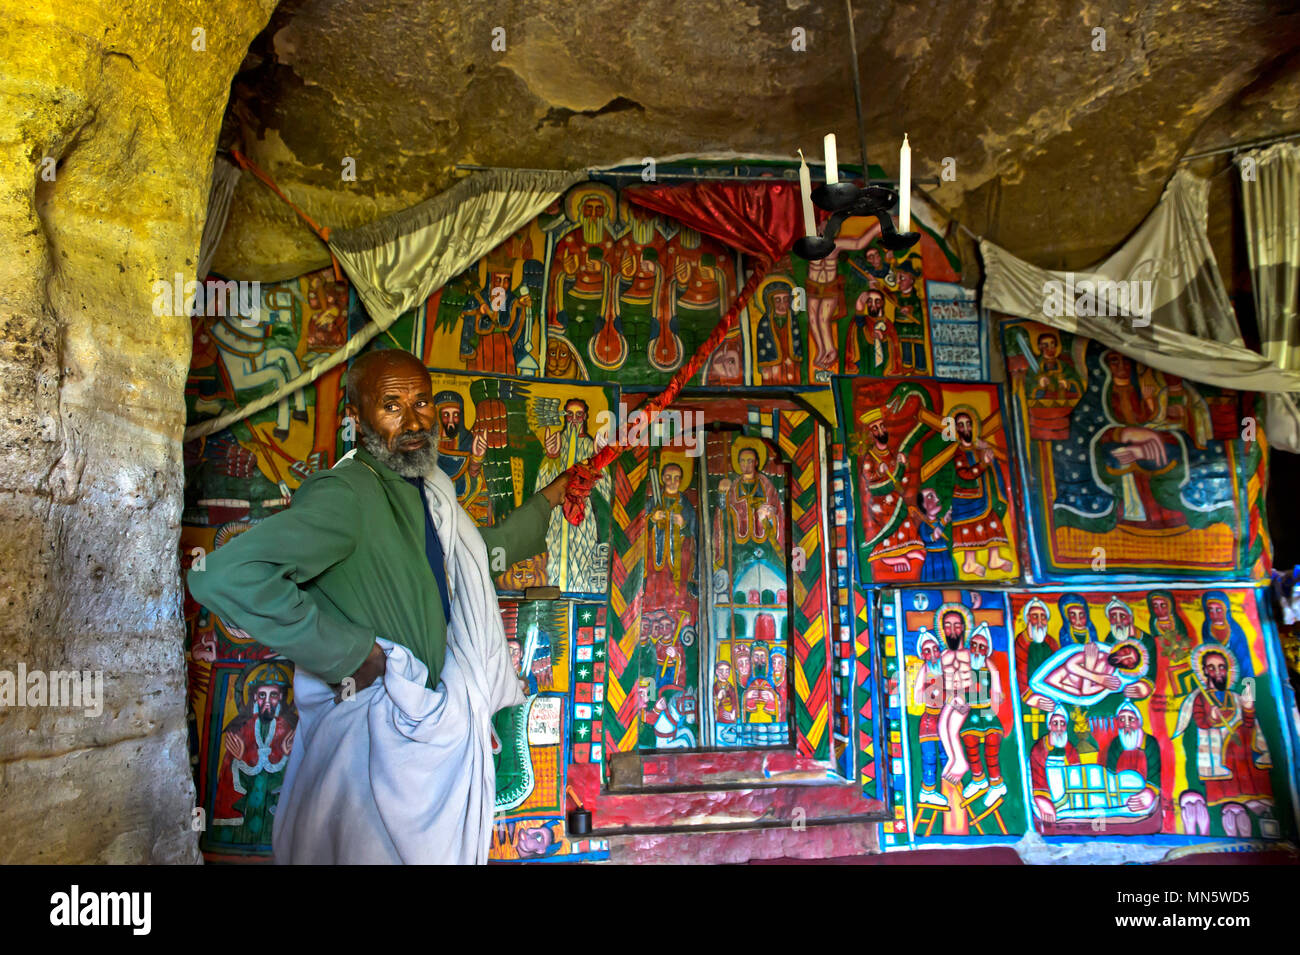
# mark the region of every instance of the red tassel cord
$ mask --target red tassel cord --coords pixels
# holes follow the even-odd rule
[[[740,311],[745,307],[772,264],[765,259],[758,259],[749,278],[726,313],[690,359],[674,376],[662,392],[647,402],[644,407],[647,427],[675,400],[683,388],[700,370],[713,352],[736,326]],[[563,514],[572,525],[580,525],[585,515],[586,502],[600,472],[611,463],[624,449],[611,441],[588,460],[576,463],[568,469],[569,480],[563,505]]]

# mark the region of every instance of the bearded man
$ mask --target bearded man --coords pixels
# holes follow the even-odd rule
[[[1242,678],[1240,693],[1232,689],[1239,675],[1238,662],[1230,649],[1214,644],[1205,644],[1194,650],[1198,689],[1184,700],[1179,712],[1174,736],[1180,736],[1194,725],[1195,750],[1194,761],[1189,760],[1187,771],[1190,788],[1204,791],[1205,803],[1220,810],[1221,825],[1229,836],[1249,836],[1251,826],[1241,806],[1247,807],[1259,817],[1269,816],[1272,800],[1269,772],[1272,761],[1255,714],[1255,681],[1253,677]]]
[[[1041,821],[1050,825],[1056,821],[1056,805],[1051,794],[1047,776],[1047,769],[1082,764],[1078,750],[1068,739],[1069,716],[1064,706],[1058,705],[1048,717],[1048,732],[1035,743],[1030,751],[1030,767],[1032,794],[1035,808]]]
[[[961,728],[960,737],[970,763],[972,779],[963,790],[963,798],[968,799],[984,791],[984,805],[991,807],[1008,792],[1000,771],[999,753],[1004,734],[998,713],[1003,698],[1000,673],[991,658],[991,640],[987,624],[981,623],[975,629],[969,639],[972,686],[969,701],[971,709]]]
[[[921,790],[917,798],[920,803],[947,808],[948,802],[937,789],[939,762],[943,749],[939,734],[939,721],[943,700],[943,671],[940,659],[942,652],[938,639],[928,631],[924,631],[918,640],[917,649],[923,663],[914,678],[912,701],[914,705],[922,708],[918,731],[922,762]]]
[[[277,798],[281,788],[297,725],[297,715],[285,698],[290,689],[289,667],[281,661],[271,660],[252,665],[244,678],[246,702],[221,735],[224,752],[212,820],[212,841],[218,844],[264,844],[270,840]]]
[[[963,751],[963,745],[959,740],[961,730],[971,710],[972,689],[974,685],[970,649],[965,646],[965,641],[969,612],[963,606],[944,604],[936,615],[936,622],[943,633],[946,647],[942,652],[940,658],[942,668],[944,701],[939,720],[939,735],[948,757],[942,776],[950,783],[957,784],[971,768]]]
[[[1136,626],[1133,613],[1129,605],[1114,595],[1106,606],[1106,614],[1111,628],[1108,642],[1114,647],[1126,641],[1137,640],[1145,651],[1147,666],[1145,673],[1141,679],[1124,687],[1123,697],[1135,700],[1141,700],[1150,697],[1154,689],[1154,675],[1158,669],[1157,645],[1153,637]],[[1114,696],[1089,710],[1089,717],[1093,719],[1113,718],[1123,700],[1118,696]]]
[[[862,522],[868,561],[873,565],[878,562],[897,574],[909,574],[914,563],[924,562],[926,553],[914,515],[908,505],[910,474],[908,458],[897,446],[884,420],[884,408],[872,407],[858,416],[864,433],[859,480],[864,511]]]
[[[1030,676],[1060,647],[1057,639],[1048,633],[1049,609],[1041,599],[1034,597],[1023,607],[1022,616],[1025,627],[1015,638],[1015,654],[1018,684],[1022,702],[1022,719],[1030,739],[1036,741],[1041,734],[1040,724],[1044,723],[1045,713],[1054,709],[1055,703],[1049,696],[1030,690],[1029,685]]]
[[[1002,574],[1012,569],[1013,563],[1000,557],[999,548],[1010,543],[1002,522],[1007,510],[1007,499],[996,449],[980,436],[978,416],[967,406],[960,406],[953,416],[958,439],[953,458],[955,475],[952,503],[952,550],[962,557],[961,572],[969,576],[982,577],[988,572]],[[980,553],[986,554],[985,564],[977,560]]]
[[[487,862],[495,786],[491,749],[491,717],[500,709],[524,702],[519,681],[511,666],[502,619],[489,572],[488,549],[501,548],[510,563],[542,551],[547,520],[568,484],[563,474],[496,527],[478,529],[456,501],[455,488],[438,464],[438,424],[429,373],[417,358],[399,350],[382,350],[359,357],[348,373],[346,414],[359,425],[359,446],[331,469],[316,472],[297,490],[291,507],[257,525],[209,555],[203,571],[191,571],[187,581],[195,600],[295,663],[294,694],[301,717],[276,816],[273,844],[277,861],[317,863]]]
[[[1116,718],[1117,734],[1106,749],[1105,764],[1109,772],[1114,773],[1129,770],[1139,773],[1146,782],[1146,788],[1126,798],[1125,807],[1132,812],[1145,813],[1158,801],[1161,787],[1161,756],[1159,742],[1144,730],[1141,715],[1136,706],[1127,699],[1119,708]]]
[[[594,578],[601,568],[597,566],[598,528],[591,496],[584,502],[584,515],[581,523],[576,526],[569,522],[559,509],[550,514],[545,548],[548,552],[548,583],[564,591],[591,592],[597,588]],[[549,485],[576,463],[591,458],[597,450],[595,440],[588,432],[588,404],[581,399],[573,398],[564,403],[565,424],[561,430],[548,433],[543,440],[545,455],[538,468],[537,487],[542,488]],[[612,479],[603,471],[593,487],[593,493],[608,498]]]
[[[880,376],[895,374],[899,369],[899,344],[892,320],[885,316],[885,295],[877,289],[871,288],[861,293],[855,304],[855,313],[847,336],[845,368],[847,373]]]
[[[485,438],[480,433],[472,433],[463,424],[464,400],[459,393],[451,390],[437,392],[435,399],[435,408],[438,418],[438,463],[451,479],[461,502],[466,503],[470,498],[471,485],[481,489],[482,481],[480,477],[486,444]]]

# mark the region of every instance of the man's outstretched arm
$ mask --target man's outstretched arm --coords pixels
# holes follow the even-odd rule
[[[534,494],[519,508],[492,526],[480,528],[491,562],[495,549],[499,547],[503,549],[507,566],[544,552],[546,548],[546,537],[552,509],[563,501],[569,478],[567,473],[563,473],[544,488]]]
[[[358,508],[354,492],[343,479],[323,475],[302,485],[288,510],[263,521],[206,557],[204,570],[191,570],[186,581],[194,598],[225,621],[332,684],[358,671],[375,646],[375,635],[370,629],[322,612],[311,595],[300,587],[352,553],[359,530],[355,525]]]

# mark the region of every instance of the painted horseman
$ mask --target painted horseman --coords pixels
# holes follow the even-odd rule
[[[243,324],[243,318],[236,315],[224,315],[211,325],[211,332],[235,394],[268,385],[277,390],[302,374],[301,365],[293,350],[273,344],[270,321],[250,326]],[[305,423],[308,419],[304,389],[300,389],[283,397],[276,403],[276,424],[272,435],[281,442],[288,437],[291,418]],[[290,413],[290,401],[294,407]]]

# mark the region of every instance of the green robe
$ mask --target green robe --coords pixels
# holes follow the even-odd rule
[[[288,509],[258,524],[207,556],[205,570],[192,570],[186,579],[193,598],[229,623],[332,684],[358,670],[379,636],[404,646],[429,668],[428,687],[437,687],[446,649],[446,623],[437,584],[426,558],[424,513],[417,488],[360,448],[351,460],[312,475],[301,485]],[[490,556],[496,546],[504,549],[506,566],[544,551],[551,506],[539,491],[495,527],[480,528]]]

